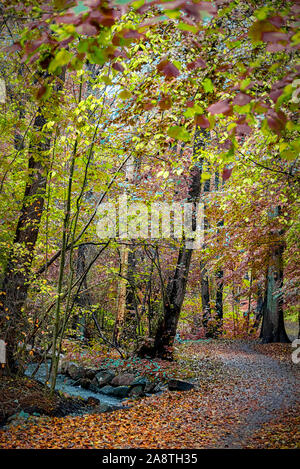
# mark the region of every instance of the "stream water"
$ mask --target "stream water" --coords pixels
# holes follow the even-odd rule
[[[113,397],[108,396],[101,393],[96,393],[78,386],[74,386],[74,380],[62,374],[57,375],[56,385],[55,389],[71,396],[80,397],[86,399],[90,397],[98,398],[101,404],[107,404],[114,407],[123,407],[122,403],[125,399],[120,399]],[[46,380],[47,372],[46,366],[43,362],[40,366],[37,372],[34,377],[38,381],[44,384]],[[36,363],[32,363],[27,366],[25,374],[30,377],[36,368],[37,364]]]

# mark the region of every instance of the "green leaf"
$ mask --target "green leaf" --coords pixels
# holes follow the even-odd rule
[[[176,10],[165,10],[165,12],[164,12],[168,17],[172,19],[176,19],[180,17],[181,16],[181,12]]]
[[[59,50],[55,57],[51,62],[49,66],[49,72],[51,73],[55,72],[58,67],[62,67],[68,63],[71,59],[72,56],[71,55],[66,49],[62,49],[60,50]]]
[[[240,89],[242,90],[245,90],[246,88],[251,82],[252,81],[251,78],[249,78],[242,80],[242,81],[240,85]]]
[[[144,5],[145,1],[146,0],[136,0],[138,1],[134,1],[131,5],[134,9],[137,9]]]
[[[195,109],[193,108],[189,108],[184,112],[184,116],[187,118],[191,118],[194,117],[195,113]]]
[[[185,31],[191,31],[189,32],[197,33],[198,29],[196,26],[191,25],[181,22],[177,25],[178,29]]]
[[[259,20],[265,20],[268,16],[270,9],[268,6],[265,6],[259,9],[254,12],[255,17]]]
[[[172,126],[171,128],[170,126],[167,132],[168,136],[169,136],[178,140],[181,140],[186,142],[190,140],[191,139],[191,135],[190,134],[184,127],[178,126]]]
[[[206,93],[210,93],[214,91],[214,87],[212,82],[211,79],[207,78],[205,78],[202,83],[202,85]]]
[[[107,85],[111,85],[113,84],[111,80],[108,76],[104,76],[100,78],[100,81]]]
[[[131,93],[129,91],[125,90],[121,91],[119,94],[119,98],[123,100],[125,100],[131,97]]]

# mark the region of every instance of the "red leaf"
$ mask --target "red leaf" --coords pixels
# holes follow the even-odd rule
[[[81,18],[73,13],[69,12],[62,16],[59,16],[55,19],[56,23],[71,24],[76,25],[80,24],[81,20]]]
[[[238,125],[237,125],[235,129],[235,133],[237,136],[241,136],[248,135],[251,133],[251,127],[246,123]]]
[[[211,3],[201,1],[196,4],[195,3],[183,5],[182,10],[184,10],[188,15],[194,17],[196,20],[201,18],[200,11],[204,11],[213,16],[217,13],[217,8]]]
[[[210,124],[208,119],[203,115],[196,115],[195,118],[195,124],[201,127],[202,128],[209,128]]]
[[[232,173],[233,168],[230,169],[225,167],[223,170],[222,174],[222,178],[224,182],[225,181],[229,179]]]
[[[180,73],[176,66],[167,60],[164,60],[160,62],[157,67],[158,71],[165,75],[165,76],[169,78],[172,77],[176,77],[180,75]]]
[[[283,129],[285,126],[287,119],[284,113],[281,111],[276,112],[272,109],[268,111],[267,117],[267,121],[269,126],[275,133],[280,134]]]
[[[199,20],[201,17],[200,13],[201,9],[199,4],[196,4],[192,3],[194,4],[189,4],[183,5],[182,9],[186,12],[188,16],[191,16],[197,20]]]
[[[119,63],[117,63],[119,62],[115,63],[111,66],[117,71],[122,72],[124,71],[124,67]]]
[[[233,104],[241,106],[248,104],[251,100],[252,98],[248,95],[242,92],[241,92],[237,94],[233,100]]]
[[[220,101],[209,106],[207,110],[213,115],[216,114],[224,114],[229,112],[230,110],[231,112],[231,107],[228,102],[228,100],[223,100],[225,101]]]
[[[278,90],[271,91],[270,94],[270,98],[276,103],[277,100],[282,93],[283,91],[283,89],[276,89]]]
[[[189,107],[193,107],[194,105],[194,101],[190,100],[186,102],[186,106]]]
[[[272,32],[264,32],[262,35],[262,40],[266,42],[272,42],[287,41],[289,38],[289,36],[285,33],[274,31],[270,31]]]
[[[118,57],[128,58],[126,52],[123,50],[117,49],[113,52],[113,56]]]
[[[152,103],[148,101],[149,102],[146,102],[142,103],[142,105],[143,109],[147,110],[151,110],[155,105]]]
[[[22,47],[20,43],[18,42],[15,43],[3,49],[4,52],[9,52],[13,53],[13,52],[22,50]]]
[[[100,24],[104,26],[111,26],[115,23],[114,14],[113,10],[109,9],[106,9],[102,8],[102,11],[96,10],[92,11],[87,19],[89,21],[96,25],[96,26]]]
[[[192,70],[198,68],[204,68],[206,67],[206,63],[203,59],[199,58],[198,59],[194,61],[187,64],[187,68],[188,70]]]
[[[164,96],[158,103],[161,110],[165,110],[170,109],[172,105],[172,101],[170,96]]]
[[[285,46],[281,44],[277,43],[273,43],[271,44],[269,43],[266,49],[267,49],[268,52],[277,52],[281,51],[285,49]]]
[[[47,89],[48,88],[44,85],[43,85],[38,89],[37,94],[37,98],[40,99],[41,99],[44,94],[46,93]]]
[[[278,16],[274,16],[270,18],[268,18],[268,21],[275,26],[279,28],[284,24],[284,21],[282,17]]]
[[[143,35],[135,30],[129,29],[131,30],[125,30],[120,33],[121,35],[123,32],[123,37],[126,38],[134,38],[138,39],[142,37],[143,37]]]
[[[85,35],[92,36],[98,34],[98,29],[93,25],[89,23],[84,23],[76,27],[76,29],[77,33]]]

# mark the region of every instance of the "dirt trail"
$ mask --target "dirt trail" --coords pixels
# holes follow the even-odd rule
[[[218,445],[219,447],[234,448],[242,448],[252,436],[255,431],[259,430],[262,424],[276,417],[280,411],[290,408],[299,400],[300,364],[297,365],[267,356],[255,350],[255,345],[250,343],[242,343],[236,342],[226,349],[218,348],[216,357],[223,363],[230,373],[239,377],[240,381],[238,387],[234,392],[233,401],[236,408],[240,407],[242,410],[248,402],[248,412],[242,412],[240,424],[230,429],[230,433]]]

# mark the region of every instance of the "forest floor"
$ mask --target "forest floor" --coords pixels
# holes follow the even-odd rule
[[[290,344],[259,344],[255,341],[237,340],[214,340],[189,342],[177,346],[176,361],[169,366],[177,369],[176,376],[192,381],[196,385],[193,390],[181,392],[166,391],[161,394],[126,402],[127,407],[110,413],[92,414],[77,416],[53,417],[47,416],[33,417],[20,423],[12,424],[0,431],[0,448],[87,448],[110,449],[144,448],[148,449],[249,448],[299,448],[300,410],[299,388],[300,364],[292,364],[291,355],[293,350]]]

